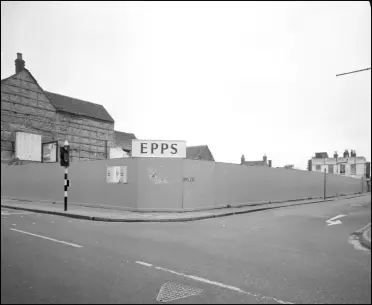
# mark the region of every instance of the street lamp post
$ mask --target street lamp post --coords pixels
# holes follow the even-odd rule
[[[326,199],[326,172],[327,172],[325,167],[324,172],[324,199]]]

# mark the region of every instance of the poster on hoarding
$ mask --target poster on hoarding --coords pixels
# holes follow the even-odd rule
[[[107,167],[106,176],[106,183],[111,183],[124,184],[128,183],[127,180],[127,166],[109,166]]]
[[[37,161],[41,162],[41,135],[37,134],[27,133],[29,132],[16,131],[15,148],[15,158],[18,158],[20,160]]]
[[[43,143],[42,146],[42,161],[43,163],[47,163],[58,162],[58,141],[52,141],[54,142]]]

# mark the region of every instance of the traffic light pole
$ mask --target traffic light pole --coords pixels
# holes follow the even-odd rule
[[[324,169],[324,201],[326,198],[326,169]]]
[[[65,167],[64,180],[64,211],[67,211],[68,195],[68,167]]]
[[[64,146],[60,148],[60,165],[64,167],[65,168],[64,177],[64,211],[67,211],[68,195],[69,180],[68,179],[68,170],[70,155],[70,149],[67,139],[64,143]]]

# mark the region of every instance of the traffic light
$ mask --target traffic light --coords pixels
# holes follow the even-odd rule
[[[60,147],[60,165],[65,167],[69,167],[70,159],[70,147],[68,146],[62,146],[64,147]]]

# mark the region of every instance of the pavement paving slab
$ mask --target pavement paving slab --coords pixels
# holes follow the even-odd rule
[[[339,197],[335,198],[319,199],[315,199],[259,204],[255,203],[226,208],[220,208],[211,210],[184,212],[156,212],[130,211],[101,208],[84,206],[76,204],[69,204],[68,211],[65,212],[62,203],[57,203],[19,200],[14,198],[1,198],[1,206],[6,208],[51,214],[62,216],[96,221],[119,222],[174,222],[191,221],[219,217],[227,216],[285,207],[323,202],[328,201],[333,201],[339,199],[353,198],[357,197],[370,195],[370,193],[366,194],[358,194]]]

